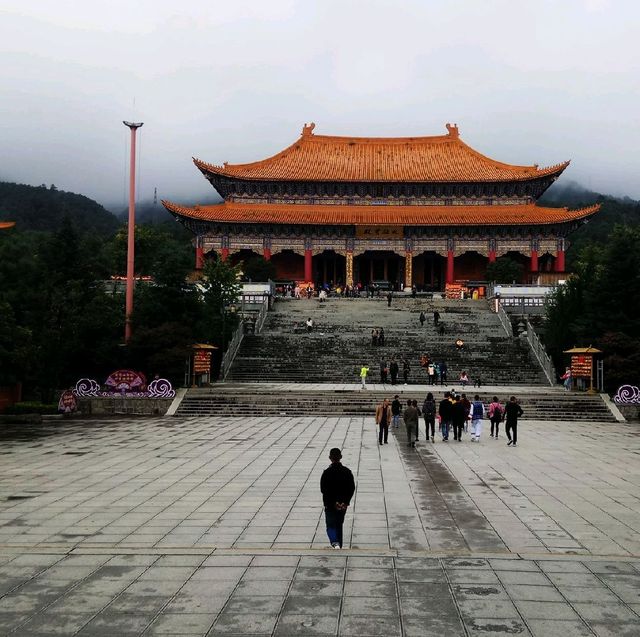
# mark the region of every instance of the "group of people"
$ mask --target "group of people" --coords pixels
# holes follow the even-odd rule
[[[430,385],[437,385],[439,381],[441,386],[447,382],[447,376],[448,368],[446,362],[443,360],[437,363],[435,360],[431,360],[428,354],[423,354],[420,358],[420,365],[427,375],[428,383]]]
[[[371,344],[374,346],[385,346],[385,337],[384,328],[380,328],[373,328],[371,334]]]
[[[419,438],[419,419],[421,414],[424,418],[427,441],[435,442],[436,420],[444,442],[448,441],[450,428],[454,433],[454,440],[461,441],[463,432],[468,430],[467,422],[471,421],[471,440],[479,443],[483,420],[487,415],[491,422],[491,437],[499,438],[499,424],[505,420],[508,446],[517,447],[517,421],[524,412],[514,396],[503,406],[495,395],[487,407],[476,393],[471,402],[464,394],[459,395],[453,390],[445,393],[443,399],[437,405],[432,392],[428,393],[420,410],[415,399],[407,400],[404,407],[397,394],[390,403],[387,397],[376,407],[375,420],[378,430],[378,442],[380,446],[388,443],[389,427],[399,428],[401,417],[405,426],[408,446],[414,447]],[[355,482],[352,472],[341,463],[342,455],[340,448],[332,448],[329,453],[330,465],[322,474],[320,485],[323,501],[327,534],[331,546],[335,549],[343,549],[343,526],[346,513],[355,492]]]
[[[409,399],[404,409],[397,394],[391,403],[387,397],[377,406],[375,416],[378,429],[378,439],[380,445],[387,443],[389,426],[398,428],[401,415],[407,432],[407,444],[414,447],[419,438],[418,424],[420,415],[424,418],[426,437],[427,441],[435,442],[436,421],[443,441],[448,443],[450,432],[453,431],[453,441],[462,441],[462,435],[470,430],[472,442],[480,442],[484,419],[488,416],[491,423],[491,438],[498,439],[500,423],[505,421],[505,430],[509,446],[517,446],[517,420],[524,412],[514,396],[503,406],[495,395],[486,407],[477,393],[471,402],[464,393],[458,394],[453,390],[445,392],[442,400],[437,405],[432,392],[428,393],[420,411],[416,400]]]
[[[380,381],[382,384],[386,384],[390,376],[391,384],[393,385],[397,384],[400,371],[400,365],[396,358],[392,357],[390,363],[386,358],[382,358],[380,362]],[[410,362],[405,358],[401,359],[403,379],[405,385],[408,384],[410,369]]]

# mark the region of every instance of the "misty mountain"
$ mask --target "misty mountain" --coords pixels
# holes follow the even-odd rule
[[[585,224],[570,235],[570,246],[568,254],[569,266],[580,250],[588,244],[593,242],[598,243],[605,243],[617,224],[632,226],[640,226],[640,202],[627,197],[613,197],[591,191],[574,182],[569,182],[565,184],[554,184],[539,200],[539,204],[552,207],[566,206],[570,208],[578,208],[588,206],[598,202],[601,206],[600,211]]]
[[[79,194],[57,190],[54,185],[49,186],[43,185],[38,187],[8,182],[0,182],[0,221],[15,221],[17,230],[56,232],[60,227],[64,218],[68,217],[80,233],[94,233],[99,236],[108,236],[114,233],[120,224],[117,218],[96,201]]]

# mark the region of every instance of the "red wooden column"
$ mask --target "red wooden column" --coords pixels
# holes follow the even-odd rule
[[[529,264],[529,272],[537,272],[539,268],[538,257],[538,252],[540,248],[540,241],[534,237],[531,241],[531,260]]]
[[[226,261],[228,259],[229,255],[229,248],[227,248],[223,247],[221,250],[221,257],[222,261]]]
[[[311,240],[305,240],[304,265],[304,272],[305,282],[311,282],[313,278],[312,265],[312,251]]]
[[[555,272],[565,272],[565,240],[561,237],[557,242],[557,250],[555,262]]]
[[[534,249],[531,250],[530,263],[530,271],[533,272],[537,272],[539,268],[538,251]]]
[[[195,270],[199,270],[203,269],[204,265],[204,253],[203,249],[197,241],[195,251]]]
[[[453,283],[455,275],[454,264],[454,252],[452,248],[447,251],[447,260],[446,279],[446,283]]]
[[[494,239],[489,239],[488,252],[488,262],[493,264],[496,260],[497,241]]]
[[[268,262],[271,258],[271,240],[268,236],[263,239],[263,258]]]
[[[449,284],[454,282],[455,278],[454,259],[455,240],[452,238],[447,238],[447,255],[446,274],[445,283]]]

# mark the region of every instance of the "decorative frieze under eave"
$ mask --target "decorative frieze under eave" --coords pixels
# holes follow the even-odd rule
[[[403,257],[408,253],[417,256],[430,251],[445,258],[451,253],[455,257],[459,257],[467,253],[474,252],[488,258],[492,252],[496,258],[514,252],[529,257],[535,252],[539,256],[546,254],[554,255],[559,250],[565,250],[566,241],[559,237],[532,240],[530,236],[497,239],[492,237],[478,238],[451,237],[413,238],[379,238],[373,239],[351,238],[322,239],[269,237],[269,255],[274,256],[285,251],[290,251],[301,256],[307,251],[314,257],[326,251],[333,251],[343,256],[350,252],[354,258],[368,252],[391,252]],[[249,250],[258,255],[263,255],[265,246],[264,237],[239,237],[226,235],[204,235],[199,239],[204,253],[216,252],[222,254],[223,249],[230,255],[236,254],[243,250]]]

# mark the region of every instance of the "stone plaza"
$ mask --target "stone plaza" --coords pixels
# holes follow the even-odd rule
[[[0,635],[375,635],[420,636],[533,635],[537,637],[640,635],[640,439],[636,426],[626,423],[521,421],[518,448],[507,448],[503,432],[496,441],[486,431],[480,443],[426,442],[422,423],[417,449],[407,448],[404,428],[392,430],[388,445],[378,446],[372,399],[371,416],[221,416],[61,421],[40,426],[5,426],[0,435]],[[343,448],[343,461],[356,476],[357,490],[346,518],[344,550],[331,550],[326,537],[319,480],[333,446]],[[417,399],[423,398],[426,387],[411,387]]]

